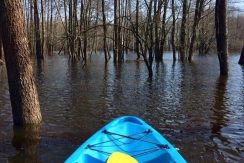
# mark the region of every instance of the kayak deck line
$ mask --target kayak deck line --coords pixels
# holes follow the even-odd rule
[[[103,153],[104,154],[109,155],[113,154],[112,153],[96,149],[96,147],[112,147],[111,145],[109,146],[100,146],[102,144],[113,142],[114,145],[112,146],[115,146],[119,148],[124,152],[139,152],[136,154],[132,155],[133,157],[138,156],[140,156],[149,153],[154,152],[161,149],[169,149],[169,146],[166,144],[158,144],[158,143],[145,140],[141,139],[144,137],[148,134],[152,133],[153,132],[149,129],[147,130],[139,133],[135,133],[130,135],[124,135],[112,132],[111,132],[107,130],[102,131],[102,133],[106,134],[112,137],[111,138],[109,141],[106,141],[95,144],[88,144],[85,149],[88,149]],[[120,141],[121,143],[120,145],[115,143],[115,141],[119,141],[121,139],[126,139],[124,138],[130,139],[134,141],[140,141],[155,145],[155,146],[150,148],[141,150],[133,151],[127,151],[121,148],[123,147],[120,147],[126,144],[130,144],[132,142],[126,143]],[[142,136],[137,138],[135,137],[131,137],[136,135],[140,135],[142,134],[146,134]],[[112,135],[116,135],[121,137],[118,138],[113,138]],[[99,146],[97,146],[98,144]],[[140,152],[142,153],[139,153]]]
[[[126,137],[130,137],[133,136],[138,135],[149,132],[150,131],[143,131],[145,132],[135,133],[128,136]],[[95,144],[94,144],[90,146],[102,144],[109,142],[111,142],[111,140],[106,141]],[[105,133],[108,134],[113,132],[107,132],[109,131],[105,130],[103,131],[101,132],[103,133]],[[121,138],[116,138],[115,140],[123,139],[123,137],[119,137]],[[118,133],[113,133],[116,134]]]
[[[75,151],[64,163],[105,163],[109,158],[117,160],[118,158],[124,160],[121,158],[131,159],[131,157],[136,159],[140,163],[163,163],[161,162],[170,163],[186,163],[185,159],[181,156],[171,143],[166,140],[161,134],[145,122],[139,118],[132,116],[124,116],[115,119],[100,129],[81,145]]]
[[[110,141],[107,141],[91,145],[88,146],[94,146],[100,144],[102,144],[116,140],[117,140],[121,139],[126,138],[134,140],[137,140],[145,142],[156,145],[160,148],[163,149],[163,148],[168,149],[169,149],[169,146],[166,144],[158,144],[158,143],[145,140],[142,139],[145,135],[143,137],[137,138],[132,137],[132,136],[142,134],[142,133],[149,134],[153,132],[149,129],[148,130],[143,132],[130,135],[126,136],[128,135],[117,134],[119,133],[110,132],[106,130],[105,129],[102,133],[110,135],[116,135],[121,136],[121,138],[117,138]]]

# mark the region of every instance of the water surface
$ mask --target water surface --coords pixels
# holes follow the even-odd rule
[[[219,77],[219,67],[216,55],[204,57],[195,57],[193,64],[172,63],[171,54],[166,54],[163,63],[153,65],[154,75],[152,80],[147,79],[147,70],[143,61],[135,61],[135,56],[128,54],[125,62],[120,65],[113,65],[112,60],[105,66],[103,55],[92,55],[85,68],[81,62],[70,62],[66,56],[56,56],[48,57],[43,65],[34,63],[35,73],[43,118],[43,122],[41,126],[25,129],[13,128],[11,110],[5,69],[0,66],[0,162],[62,162],[85,140],[101,127],[112,119],[124,115],[132,115],[140,117],[155,128],[175,146],[180,149],[180,153],[190,162],[244,162],[244,68],[237,64],[239,56],[233,55],[229,57],[230,74],[228,78]]]

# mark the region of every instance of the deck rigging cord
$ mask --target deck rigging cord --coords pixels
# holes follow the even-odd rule
[[[162,149],[169,149],[169,146],[166,144],[159,144],[159,143],[146,140],[142,139],[144,138],[151,133],[153,132],[150,129],[145,131],[137,133],[136,133],[129,135],[124,135],[117,133],[111,132],[107,130],[102,131],[102,133],[108,135],[108,136],[110,140],[105,141],[94,144],[87,145],[86,148],[87,149],[88,149],[99,152],[106,155],[110,155],[112,153],[98,149],[96,148],[103,147],[113,147],[115,146],[122,151],[126,153],[136,153],[131,155],[131,156],[136,157],[152,153]],[[152,144],[153,146],[149,148],[145,149],[137,150],[131,151],[133,150],[128,151],[123,149],[122,146],[128,144],[134,143],[136,141],[140,141],[146,143]],[[123,142],[124,139],[129,140],[127,139],[132,140],[129,142]],[[110,145],[103,145],[107,143],[112,143],[111,142],[114,144]],[[115,137],[115,136],[119,136],[120,137]]]

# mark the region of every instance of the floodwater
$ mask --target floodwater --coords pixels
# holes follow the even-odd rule
[[[22,129],[13,127],[10,103],[5,69],[0,66],[0,162],[41,162],[45,163],[62,162],[85,140],[101,127],[114,118],[124,115],[132,115],[140,117],[155,128],[170,141],[189,162],[244,162],[244,68],[237,64],[239,56],[233,54],[229,58],[230,74],[228,78],[219,77],[219,67],[216,55],[204,57],[195,57],[193,63],[182,64],[177,62],[173,65],[171,54],[166,54],[163,63],[154,66],[154,75],[152,80],[147,79],[147,70],[143,61],[135,61],[133,54],[128,54],[126,60],[123,64],[115,66],[111,61],[105,66],[103,55],[94,55],[89,59],[86,67],[82,66],[81,62],[70,62],[66,56],[58,56],[48,57],[45,63],[34,65],[43,119],[42,125],[32,128]]]

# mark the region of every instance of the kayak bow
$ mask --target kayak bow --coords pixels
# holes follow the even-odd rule
[[[181,163],[185,163],[186,161],[168,141],[154,129],[146,123],[140,119],[136,117],[130,116],[124,116],[116,119],[112,121],[98,131],[80,146],[64,163],[104,163],[108,160],[109,156],[122,157],[120,158],[112,158],[115,160],[132,157],[140,163],[162,163],[160,162],[169,163],[174,162]]]

